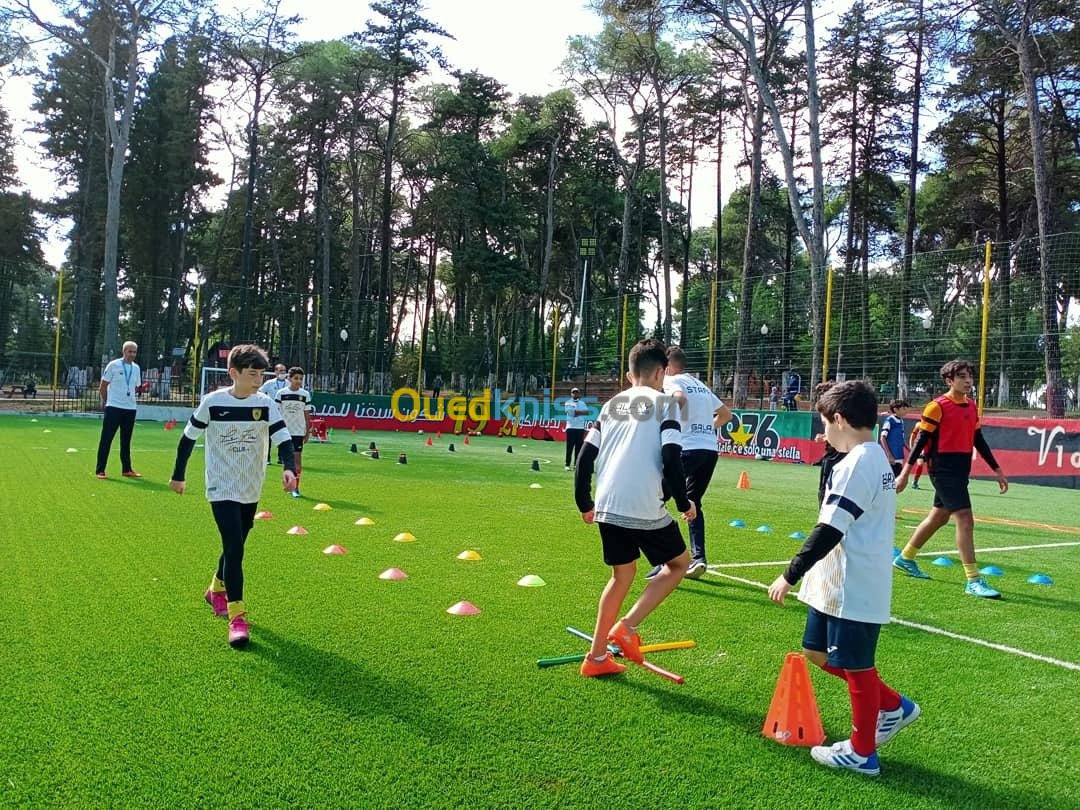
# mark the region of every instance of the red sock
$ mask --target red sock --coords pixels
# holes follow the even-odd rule
[[[827,663],[821,664],[821,669],[826,672],[842,679],[847,680],[847,674],[845,670],[832,666]]]
[[[851,739],[851,744],[854,751],[861,756],[868,756],[876,751],[876,728],[880,704],[879,687],[880,681],[876,669],[846,671],[852,708],[853,733]]]
[[[879,693],[880,709],[884,711],[894,711],[900,707],[901,703],[901,695],[879,678]]]

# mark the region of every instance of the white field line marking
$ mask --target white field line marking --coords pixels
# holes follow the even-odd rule
[[[1002,547],[980,547],[976,549],[977,553],[1003,552],[1080,546],[1080,541],[1070,542],[1052,543]],[[791,560],[748,562],[713,564],[708,567],[725,569],[736,568],[761,567],[787,565]],[[932,556],[939,556],[949,554],[959,554],[959,551],[955,550],[924,551],[916,555],[921,557]]]
[[[1067,542],[1013,546],[1005,547],[978,547],[975,551],[979,554],[991,552],[998,552],[1019,551],[1033,549],[1058,548],[1065,547],[1080,546],[1080,541],[1074,542]],[[921,552],[916,556],[938,556],[944,554],[960,554],[956,549],[949,551],[928,551]]]
[[[931,633],[1016,655],[1047,663],[1071,670],[1080,671],[1080,664],[1068,661],[1061,660],[1005,645],[992,642],[934,627],[901,619],[891,615],[890,620],[894,623]],[[710,570],[710,573],[722,578],[768,590],[768,585],[760,582]],[[790,593],[789,596],[797,596],[797,593]],[[711,570],[716,566],[708,566]]]

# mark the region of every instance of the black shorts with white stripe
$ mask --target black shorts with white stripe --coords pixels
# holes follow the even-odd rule
[[[612,566],[623,565],[637,560],[643,552],[651,566],[663,565],[686,551],[686,545],[675,521],[660,529],[631,529],[604,522],[598,522],[601,537],[605,564]]]

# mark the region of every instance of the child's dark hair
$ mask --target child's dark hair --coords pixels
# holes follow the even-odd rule
[[[901,398],[892,400],[889,405],[889,410],[894,413],[900,409],[905,409],[910,407],[910,403],[906,400]]]
[[[819,398],[827,391],[837,384],[835,380],[824,380],[816,385],[813,390],[813,397],[816,402]]]
[[[657,367],[666,368],[668,363],[666,346],[661,340],[653,338],[641,340],[633,346],[629,353],[629,368],[636,380],[653,372]]]
[[[265,370],[269,368],[269,360],[265,351],[259,346],[252,344],[243,344],[232,347],[228,359],[228,368],[240,371],[247,369]]]
[[[305,374],[303,368],[298,366],[293,366],[288,369],[287,376],[291,377],[295,375],[300,375],[302,378]]]
[[[817,411],[830,422],[836,414],[841,414],[853,428],[873,429],[877,424],[878,401],[872,387],[863,381],[854,380],[836,383],[823,393],[816,403]]]
[[[959,373],[966,370],[972,377],[976,376],[974,367],[969,361],[958,358],[950,361],[941,367],[940,372],[942,378],[945,382],[949,382]]]
[[[671,346],[667,348],[666,356],[669,364],[674,364],[681,368],[685,368],[687,361],[686,355],[683,349],[679,346]]]

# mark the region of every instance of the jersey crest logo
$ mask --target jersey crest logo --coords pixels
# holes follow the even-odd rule
[[[252,408],[252,415],[253,421],[259,421],[262,414],[262,408]]]

